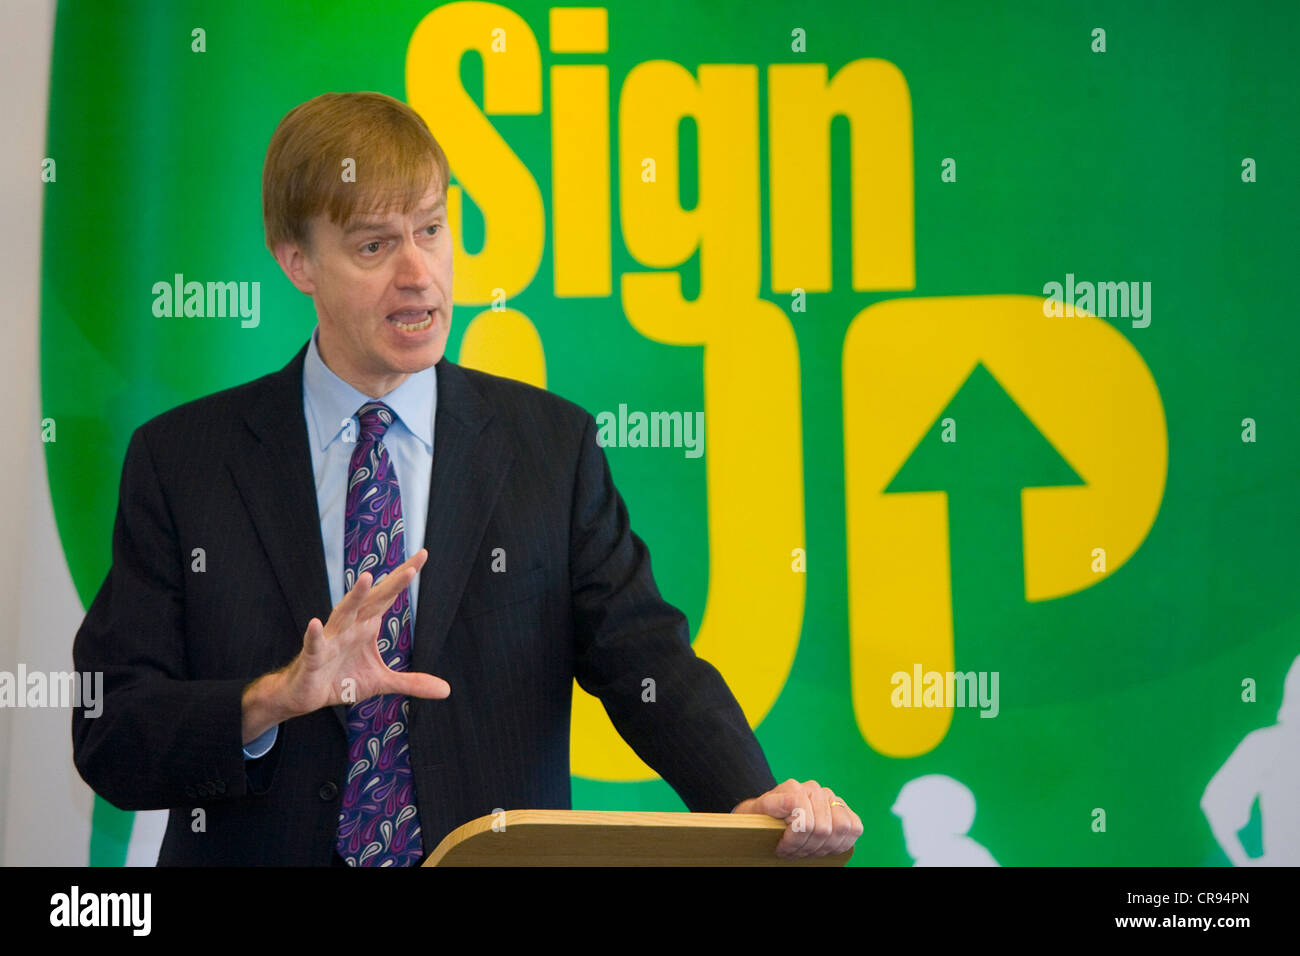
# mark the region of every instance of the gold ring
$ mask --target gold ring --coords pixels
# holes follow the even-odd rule
[[[846,804],[840,800],[836,799],[831,801],[830,804],[831,807],[838,806],[846,806]]]

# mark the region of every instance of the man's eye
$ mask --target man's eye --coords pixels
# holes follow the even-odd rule
[[[382,243],[379,241],[373,241],[362,246],[363,251],[368,251],[372,254],[377,253]]]
[[[441,224],[436,223],[426,227],[426,229],[431,230],[436,230],[441,228]],[[437,233],[431,233],[432,235]]]

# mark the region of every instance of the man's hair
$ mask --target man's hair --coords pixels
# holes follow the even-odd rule
[[[263,211],[267,247],[273,252],[277,243],[287,241],[309,248],[310,219],[324,211],[330,220],[344,228],[357,216],[398,210],[410,214],[436,181],[446,198],[450,170],[445,154],[418,113],[397,99],[376,92],[324,93],[295,107],[282,118],[270,141],[263,172]],[[355,166],[355,182],[344,181],[345,161],[351,158]]]

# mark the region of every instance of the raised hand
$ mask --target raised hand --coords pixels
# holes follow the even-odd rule
[[[428,550],[422,549],[375,584],[369,571],[361,574],[353,588],[336,605],[324,625],[317,617],[311,620],[304,635],[302,651],[289,665],[252,683],[244,692],[243,733],[245,744],[282,720],[341,703],[355,703],[375,695],[389,693],[431,699],[445,698],[451,693],[449,683],[431,674],[390,670],[380,655],[376,641],[383,617],[401,592],[408,587],[427,560]]]

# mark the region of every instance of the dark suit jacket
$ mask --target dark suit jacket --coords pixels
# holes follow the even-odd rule
[[[632,530],[587,411],[541,389],[461,367],[445,359],[439,363],[434,455],[412,665],[450,681],[449,699],[410,701],[409,742],[425,853],[458,825],[499,808],[570,808],[569,740],[572,681],[600,698],[620,734],[676,791],[691,810],[725,812],[776,783],[738,704],[715,668],[693,654],[686,620],[656,590],[648,550]],[[331,605],[302,397],[304,347],[283,370],[167,411],[134,431],[125,456],[110,569],[75,638],[75,668],[104,671],[104,713],[93,720],[73,711],[74,762],[94,791],[123,810],[173,809],[158,863],[330,865],[347,758],[344,706],[328,708],[284,722],[272,752],[252,762],[241,756],[241,694],[250,681],[291,661],[313,616],[327,621]],[[642,702],[642,679],[656,681],[656,701]],[[496,548],[505,549],[507,572],[490,570]],[[206,830],[193,833],[193,809],[205,807]]]

